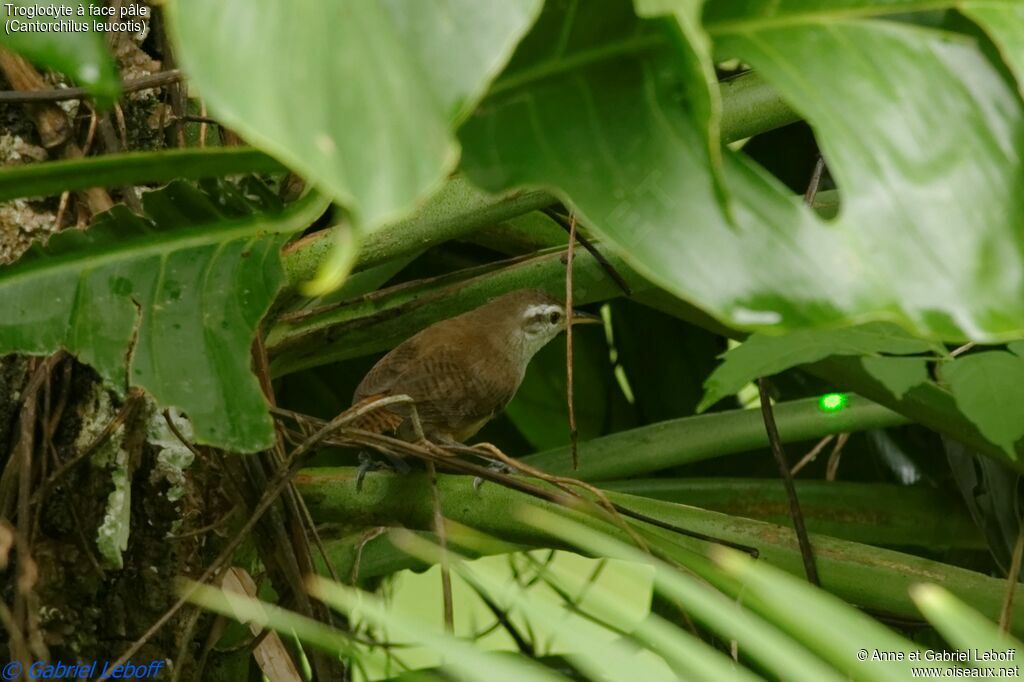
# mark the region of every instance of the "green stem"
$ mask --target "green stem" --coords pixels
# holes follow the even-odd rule
[[[448,183],[423,206],[406,219],[384,227],[367,236],[360,249],[356,270],[364,270],[394,259],[409,255],[443,242],[458,238],[472,231],[547,206],[557,201],[544,192],[519,192],[508,195],[496,196],[482,192],[462,178],[455,178]],[[334,227],[315,233],[288,246],[284,252],[282,259],[289,285],[294,286],[314,276],[326,256],[334,246]]]
[[[608,480],[645,474],[702,460],[767,447],[768,439],[758,410],[738,409],[666,421],[612,434],[580,443],[580,469],[572,471],[568,448],[558,448],[526,457],[523,461],[552,474],[567,475],[590,481]],[[909,423],[906,417],[856,395],[850,395],[847,406],[838,412],[826,413],[820,410],[817,399],[806,399],[780,403],[774,407],[783,442],[797,442],[818,439],[831,434],[882,428]]]
[[[797,481],[797,487],[810,532],[849,541],[887,547],[919,547],[926,550],[949,549],[984,550],[987,546],[966,511],[960,506],[950,507],[948,496],[930,487],[888,484],[814,480]],[[603,489],[688,505],[732,515],[782,525],[790,524],[786,499],[776,479],[704,478],[681,479],[634,479],[601,483]],[[429,565],[396,548],[388,533],[368,539],[364,531],[326,542],[328,555],[340,577],[346,582],[378,578],[406,569],[425,570]],[[460,545],[457,539],[449,539],[453,549],[464,556],[479,557],[479,548]],[[510,543],[492,551],[506,553],[531,549],[527,546]],[[433,539],[432,533],[421,531],[418,535]],[[887,501],[886,505],[878,505],[879,498]]]
[[[281,172],[288,170],[275,159],[255,149],[234,147],[230,148],[186,149],[152,152],[115,154],[18,166],[0,171],[0,201],[29,196],[45,196],[96,187],[168,182],[174,179],[194,179],[244,173]]]
[[[968,570],[919,557],[819,535],[812,536],[823,587],[847,602],[903,618],[921,618],[907,591],[920,581],[940,584],[993,620],[999,617],[1005,582]],[[336,468],[303,470],[294,480],[315,519],[323,523],[342,523],[352,527],[401,527],[427,532],[433,524],[430,489],[423,475],[367,475],[361,492],[355,492],[355,470]],[[469,476],[442,476],[439,480],[446,518],[517,546],[565,548],[562,541],[529,524],[519,521],[515,511],[526,506],[538,506],[554,513],[565,514],[616,537],[630,541],[618,527],[488,482],[476,491]],[[803,576],[802,562],[794,534],[788,528],[691,507],[617,493],[608,493],[616,503],[661,522],[759,549],[760,559],[795,575]],[[709,544],[639,523],[661,551],[705,554]],[[1024,626],[1024,602],[1017,602],[1014,622]]]
[[[565,266],[561,261],[562,249],[556,249],[516,260],[505,267],[489,266],[404,285],[316,313],[302,319],[274,324],[267,338],[267,348],[272,358],[271,371],[276,376],[339,360],[367,355],[392,347],[428,325],[481,305],[495,296],[524,287],[538,288],[559,296],[564,295]],[[604,300],[622,293],[592,256],[581,250],[574,262],[574,299],[578,305]],[[636,291],[652,286],[634,273],[621,259],[608,254],[608,259]]]
[[[797,480],[796,484],[802,509],[810,531],[854,542],[893,547],[917,547],[931,551],[950,548],[985,550],[987,545],[966,510],[960,505],[950,505],[950,496],[930,487],[841,481]],[[786,497],[777,479],[715,478],[650,478],[602,482],[602,489],[688,505],[732,515],[788,526],[790,522]]]
[[[800,119],[795,113],[761,77],[753,72],[748,72],[740,76],[720,83],[720,87],[723,105],[721,125],[723,141],[729,142],[746,138],[790,124]]]

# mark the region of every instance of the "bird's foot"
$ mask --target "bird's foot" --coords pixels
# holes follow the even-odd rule
[[[374,471],[390,471],[399,474],[408,474],[411,470],[409,464],[402,459],[386,453],[382,453],[386,459],[385,461],[376,457],[372,454],[365,451],[359,452],[359,466],[357,470],[356,483],[356,493],[361,492],[363,481],[367,473]]]
[[[516,473],[516,470],[503,462],[493,461],[487,466],[487,470],[506,475],[512,475]],[[474,492],[478,492],[484,481],[483,477],[474,477],[473,484]]]

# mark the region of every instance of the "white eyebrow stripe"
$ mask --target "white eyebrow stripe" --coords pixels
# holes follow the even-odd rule
[[[527,307],[523,315],[523,319],[529,319],[537,315],[546,315],[552,312],[559,312],[561,315],[561,309],[557,306],[550,304],[532,304]]]

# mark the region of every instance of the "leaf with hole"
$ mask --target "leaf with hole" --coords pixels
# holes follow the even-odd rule
[[[350,2],[343,0],[300,0],[284,3],[267,0],[179,0],[168,5],[171,32],[181,62],[212,111],[247,140],[291,166],[348,208],[356,224],[367,231],[401,217],[438,188],[459,159],[459,149],[451,129],[470,112],[491,79],[501,70],[522,34],[530,27],[540,7],[540,0],[457,0],[442,3],[417,0],[383,0],[379,2]]]
[[[912,2],[843,2],[848,11],[833,11],[831,3],[709,3],[704,14],[704,28],[714,41],[716,57],[734,56],[751,63],[812,124],[844,201],[835,221],[823,221],[742,154],[723,152],[723,174],[730,201],[723,205],[705,151],[705,133],[688,113],[691,70],[672,45],[678,37],[661,23],[639,21],[626,3],[577,3],[552,1],[477,111],[460,129],[468,177],[493,192],[519,186],[548,186],[573,206],[582,220],[642,276],[738,328],[788,330],[886,319],[925,337],[986,340],[1020,336],[1024,327],[1024,250],[1017,236],[1022,219],[1019,148],[1024,132],[1024,109],[1016,92],[970,37],[874,17],[916,7]],[[553,48],[552,36],[570,34],[562,50]]]

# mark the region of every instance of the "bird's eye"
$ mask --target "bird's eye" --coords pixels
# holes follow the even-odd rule
[[[561,317],[561,313],[556,311],[550,313],[549,318],[551,324],[556,324],[560,321]]]

